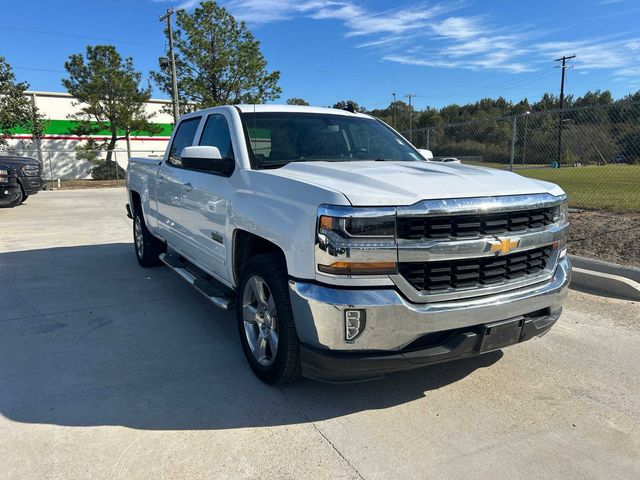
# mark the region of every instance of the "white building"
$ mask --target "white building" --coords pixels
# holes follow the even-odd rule
[[[68,117],[78,111],[75,99],[67,93],[30,91],[27,94],[47,120],[44,137],[37,143],[30,134],[19,130],[9,138],[8,153],[38,158],[42,160],[47,180],[90,178],[91,163],[85,160],[80,160],[76,158],[75,148],[90,137],[73,134],[76,123]],[[152,114],[151,122],[158,125],[163,130],[158,134],[130,136],[130,149],[132,156],[154,156],[163,154],[173,127],[173,116],[162,111],[164,106],[171,105],[171,100],[150,99],[146,108],[148,113]],[[128,162],[128,152],[126,138],[120,138],[117,144],[115,155],[119,165],[125,168]],[[110,132],[100,132],[100,134],[90,136],[98,140],[110,139]]]

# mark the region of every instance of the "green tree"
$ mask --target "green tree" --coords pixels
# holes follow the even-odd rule
[[[352,100],[340,100],[334,104],[332,108],[339,109],[347,109],[350,103],[351,104],[352,104],[356,112],[366,113],[366,108],[362,107],[356,102]]]
[[[145,106],[151,95],[150,88],[140,88],[141,74],[134,69],[133,60],[129,58],[123,59],[114,46],[106,45],[87,46],[86,54],[72,54],[64,65],[70,77],[62,80],[63,85],[76,100],[73,106],[80,106],[79,112],[69,117],[79,122],[74,133],[84,135],[96,134],[105,130],[110,132],[110,139],[99,147],[107,150],[106,161],[107,167],[112,160],[112,152],[119,138],[128,138],[134,132],[158,133],[159,128],[149,122],[151,115],[146,113]],[[115,171],[112,166],[106,170]]]
[[[26,82],[17,82],[15,76],[11,67],[4,57],[0,56],[0,146],[5,146],[7,143],[7,138],[13,130],[18,128],[23,129],[32,135],[34,139],[40,138],[44,132],[45,122],[44,117],[25,94],[29,86]]]
[[[191,14],[182,9],[177,12],[176,19],[177,28],[174,33],[176,53],[176,65],[180,104],[192,104],[185,108],[204,108],[223,104],[254,103],[261,103],[278,98],[281,92],[278,83],[280,75],[279,71],[267,72],[267,63],[260,50],[260,42],[255,39],[244,22],[239,22],[224,8],[212,1],[203,1]],[[153,79],[161,89],[169,95],[172,93],[170,71],[170,66],[164,66],[157,72],[150,73]]]
[[[287,99],[286,104],[289,105],[309,106],[309,103],[307,102],[303,99],[294,97],[295,98],[291,98]]]

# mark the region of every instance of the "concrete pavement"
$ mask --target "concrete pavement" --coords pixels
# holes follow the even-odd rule
[[[123,189],[85,191],[42,192],[18,208],[0,212],[0,478],[231,478],[435,478],[494,479],[561,478],[640,479],[640,305],[571,292],[563,318],[546,337],[482,357],[398,374],[373,382],[343,385],[324,384],[306,380],[282,388],[267,387],[253,376],[242,354],[232,314],[220,312],[166,268],[142,269],[137,265],[131,243],[131,222],[125,217]]]

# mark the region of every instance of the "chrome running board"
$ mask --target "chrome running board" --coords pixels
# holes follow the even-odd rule
[[[199,269],[181,257],[172,254],[162,253],[159,257],[162,262],[176,273],[218,308],[225,310],[229,310],[233,309],[235,300],[233,291],[228,288]]]

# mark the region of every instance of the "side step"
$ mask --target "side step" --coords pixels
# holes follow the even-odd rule
[[[216,306],[224,310],[230,310],[234,308],[235,302],[234,292],[230,289],[186,260],[174,254],[162,253],[159,257],[164,264],[173,270]]]

